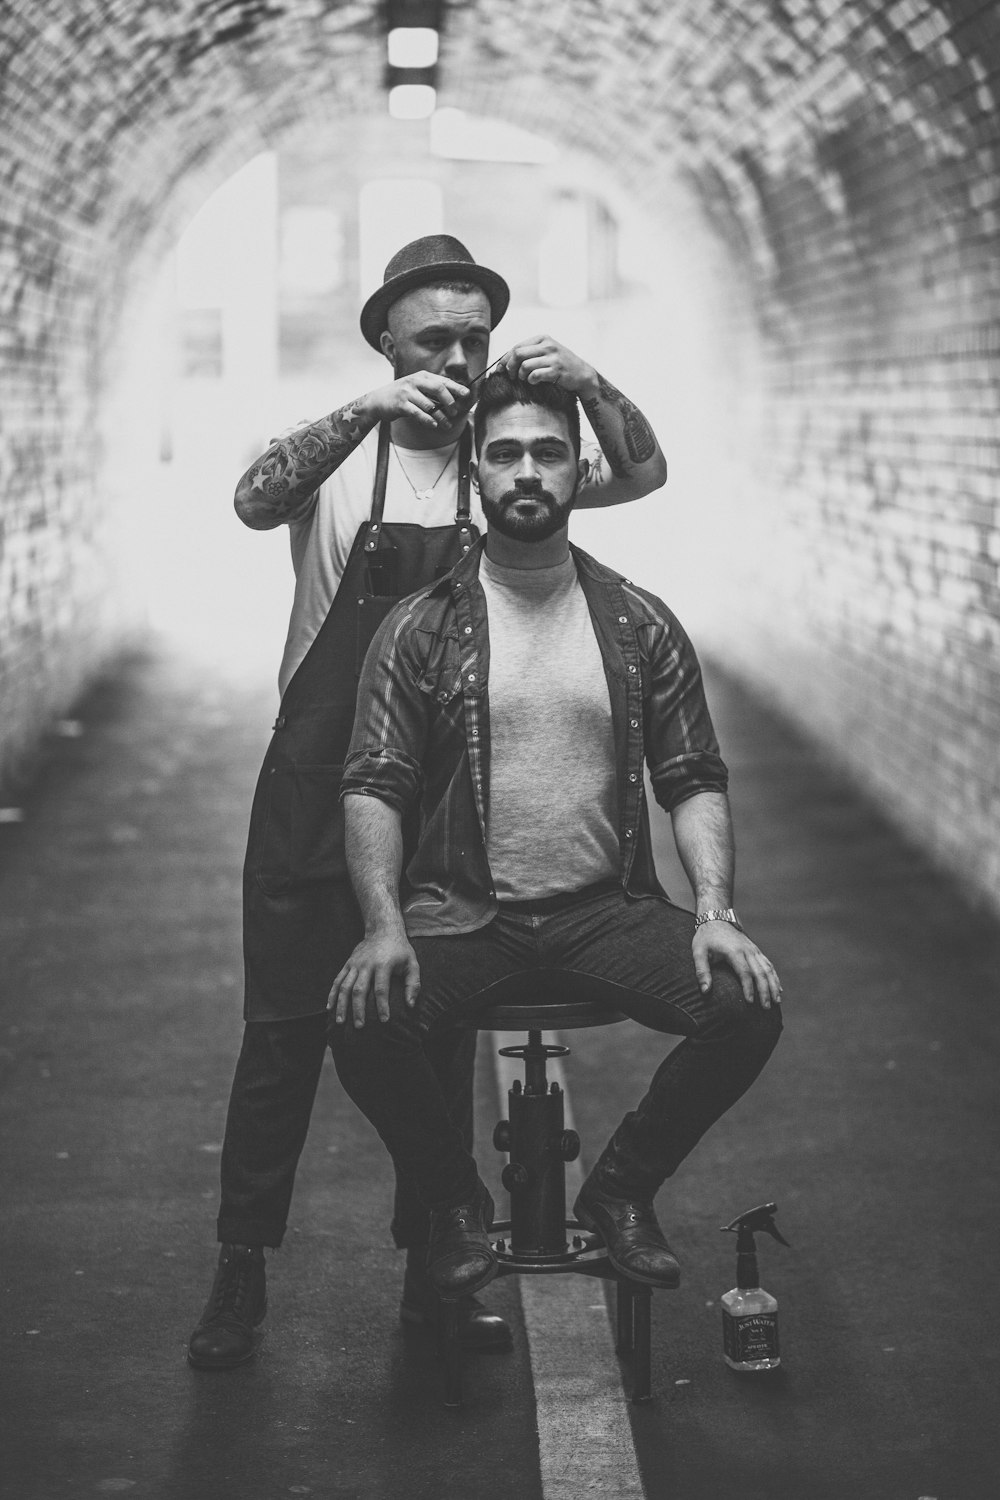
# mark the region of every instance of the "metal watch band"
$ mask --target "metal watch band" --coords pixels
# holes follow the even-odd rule
[[[725,909],[713,909],[696,916],[695,925],[696,930],[707,922],[714,921],[724,921],[735,927],[742,933],[743,929],[733,908]]]

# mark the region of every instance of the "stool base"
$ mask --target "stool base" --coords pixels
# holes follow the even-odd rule
[[[632,1365],[631,1401],[638,1405],[651,1399],[651,1288],[622,1275],[611,1263],[600,1237],[569,1218],[565,1223],[570,1245],[564,1254],[534,1256],[514,1253],[509,1247],[510,1220],[494,1222],[491,1233],[498,1264],[497,1278],[509,1275],[535,1275],[576,1274],[616,1282],[616,1355]],[[440,1302],[439,1339],[444,1366],[445,1386],[444,1407],[459,1410],[462,1405],[462,1381],[464,1354],[460,1340],[457,1303]]]

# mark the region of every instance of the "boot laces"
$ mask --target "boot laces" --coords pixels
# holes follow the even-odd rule
[[[232,1252],[222,1267],[214,1288],[213,1317],[228,1313],[242,1319],[249,1299],[252,1269],[251,1256],[247,1253]]]

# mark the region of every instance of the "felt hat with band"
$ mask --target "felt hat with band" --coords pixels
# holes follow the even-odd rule
[[[360,325],[365,339],[373,348],[380,350],[379,337],[386,327],[388,310],[401,296],[418,287],[446,282],[469,282],[482,289],[490,302],[491,328],[495,327],[506,311],[511,296],[507,283],[496,273],[476,263],[464,245],[450,235],[428,235],[410,242],[392,257],[385,268],[383,285],[368,298],[361,312]]]

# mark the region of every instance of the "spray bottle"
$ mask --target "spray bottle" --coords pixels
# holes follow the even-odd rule
[[[776,1299],[760,1287],[754,1232],[767,1232],[783,1245],[788,1245],[776,1227],[773,1217],[777,1207],[773,1202],[743,1213],[721,1231],[737,1233],[737,1286],[721,1298],[723,1313],[724,1357],[733,1370],[748,1372],[774,1369],[780,1365],[777,1307]]]

